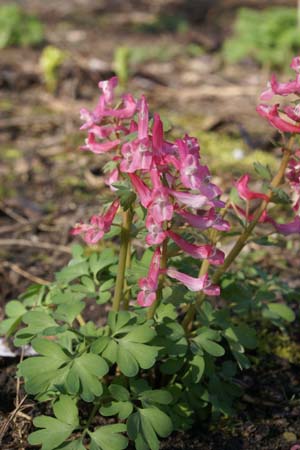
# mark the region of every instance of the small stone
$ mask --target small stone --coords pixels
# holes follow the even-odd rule
[[[289,431],[283,433],[283,437],[287,442],[291,443],[296,441],[297,439],[297,437],[295,433],[291,432],[287,432]]]

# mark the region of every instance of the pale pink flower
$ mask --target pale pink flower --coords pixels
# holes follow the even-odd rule
[[[224,253],[221,251],[208,244],[198,245],[192,244],[188,242],[176,233],[170,230],[169,229],[166,233],[168,237],[170,237],[178,246],[181,249],[196,259],[207,259],[213,265],[220,265],[224,263]]]
[[[174,208],[171,202],[169,197],[167,188],[162,187],[159,189],[154,189],[152,192],[152,199],[149,205],[148,210],[149,213],[158,224],[162,222],[171,220],[173,216]]]
[[[170,192],[173,197],[181,203],[185,205],[196,209],[200,208],[209,202],[206,196],[199,194],[193,194],[189,192],[178,191],[170,189]]]
[[[293,58],[291,63],[290,67],[297,72],[299,72],[300,74],[300,56],[297,56]]]
[[[160,244],[165,240],[167,236],[166,231],[164,231],[162,227],[162,223],[155,221],[151,214],[147,214],[146,220],[145,224],[148,231],[148,233],[146,236],[146,243],[151,246],[152,245],[156,245]]]
[[[208,295],[220,295],[220,289],[217,285],[212,285],[207,274],[204,275],[197,278],[195,278],[181,272],[180,272],[173,268],[169,268],[164,271],[168,276],[177,280],[184,284],[188,289],[195,292],[202,291]]]
[[[115,76],[107,80],[101,81],[98,83],[98,87],[102,90],[105,101],[107,104],[111,104],[114,98],[114,90],[118,84],[118,78]]]
[[[138,138],[141,142],[144,138],[148,138],[148,127],[149,117],[148,106],[144,94],[141,98],[139,106],[138,125]]]
[[[112,192],[113,191],[117,191],[117,188],[116,188],[112,185],[117,182],[119,178],[119,172],[118,168],[116,168],[110,172],[105,178],[105,184],[109,186]]]
[[[89,244],[94,244],[98,242],[102,238],[105,233],[109,231],[120,204],[119,200],[115,200],[110,206],[104,215],[92,216],[89,224],[85,224],[79,223],[71,230],[71,234],[74,235],[83,234],[85,242]]]
[[[140,306],[147,307],[151,306],[156,299],[156,293],[158,286],[161,258],[161,251],[159,247],[157,247],[153,255],[149,268],[148,276],[143,278],[139,280],[139,286],[141,289],[137,297],[137,301]]]

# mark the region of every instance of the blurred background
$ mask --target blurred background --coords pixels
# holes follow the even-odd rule
[[[253,171],[252,164],[255,159],[273,166],[280,151],[273,144],[277,134],[255,112],[258,97],[273,70],[286,77],[292,56],[300,52],[300,21],[296,0],[150,0],[76,0],[62,1],[24,0],[0,3],[0,164],[0,291],[2,304],[22,291],[31,281],[51,280],[54,271],[69,259],[70,229],[78,220],[85,220],[98,211],[103,182],[102,157],[79,151],[86,135],[79,131],[79,111],[81,107],[93,108],[99,94],[97,82],[117,74],[121,84],[120,91],[131,91],[136,97],[145,92],[152,111],[157,111],[170,122],[170,133],[175,137],[187,132],[200,139],[203,162],[209,165],[215,178],[226,190],[229,181],[245,170]]]

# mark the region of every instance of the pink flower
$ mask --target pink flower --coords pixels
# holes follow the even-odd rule
[[[231,228],[229,222],[224,220],[219,214],[218,215],[213,207],[207,212],[203,210],[201,215],[198,211],[198,215],[193,214],[179,208],[176,212],[182,217],[192,226],[201,230],[203,230],[211,227],[216,229],[220,231],[227,231]]]
[[[190,255],[196,259],[208,259],[209,262],[214,265],[220,265],[224,263],[224,253],[221,251],[212,247],[211,245],[206,244],[202,245],[198,245],[192,244],[188,242],[180,236],[172,231],[170,230],[166,232],[167,236],[171,238],[182,250]]]
[[[148,106],[144,94],[141,98],[141,99],[139,107],[138,124],[138,138],[141,142],[144,138],[148,138],[148,125],[149,119]]]
[[[109,104],[111,104],[113,100],[114,96],[114,90],[118,84],[118,78],[115,76],[108,80],[100,81],[98,85],[98,87],[102,89],[104,98],[106,103]]]
[[[276,230],[280,233],[287,236],[288,235],[296,233],[300,233],[300,217],[298,216],[296,216],[294,220],[291,222],[284,224],[279,224],[274,221],[272,221],[272,223]]]
[[[197,292],[198,291],[202,291],[208,295],[220,295],[220,289],[217,285],[212,285],[207,274],[197,278],[192,277],[186,274],[180,272],[173,268],[169,268],[165,271],[168,276],[177,280],[183,283],[189,290]]]
[[[102,154],[107,152],[113,149],[119,145],[121,141],[118,139],[111,141],[98,142],[96,141],[94,133],[89,133],[84,146],[81,147],[81,150],[89,150],[97,154]]]
[[[129,172],[129,176],[132,184],[141,202],[141,203],[144,208],[148,208],[152,198],[152,195],[150,190],[148,186],[142,181],[140,177],[139,178],[136,174],[130,173]]]
[[[170,188],[170,192],[174,198],[185,205],[196,209],[200,208],[205,205],[208,201],[206,196],[199,194],[192,194],[189,192],[178,191],[172,190]]]
[[[152,199],[148,207],[148,213],[152,216],[154,220],[158,223],[171,220],[173,216],[174,209],[172,204],[170,201],[167,188],[162,187],[159,189],[154,189],[152,192]]]
[[[119,178],[119,170],[116,168],[110,172],[105,178],[105,184],[109,186],[112,191],[116,191],[118,189],[113,186],[113,184],[117,182]]]
[[[248,174],[244,174],[236,183],[236,187],[241,198],[247,201],[259,198],[268,201],[269,197],[265,194],[252,191],[248,188],[248,185],[250,177]]]
[[[139,280],[139,286],[141,289],[137,297],[137,301],[140,306],[147,307],[151,306],[156,299],[156,293],[158,286],[159,275],[160,271],[161,255],[161,251],[159,247],[157,247],[153,255],[149,268],[148,276]]]
[[[146,227],[148,231],[148,233],[146,237],[146,243],[151,246],[152,245],[156,245],[160,244],[165,240],[167,236],[166,232],[162,229],[162,224],[155,221],[151,214],[148,214],[146,218]]]
[[[75,226],[71,231],[72,235],[84,234],[84,239],[86,243],[90,244],[94,244],[98,242],[102,238],[105,233],[109,231],[113,220],[115,216],[120,204],[119,200],[115,200],[110,206],[106,213],[103,215],[95,216],[97,215],[92,216],[89,224],[84,224],[80,223]]]
[[[293,58],[290,67],[297,72],[299,72],[300,74],[300,56],[297,56]]]
[[[159,115],[156,113],[154,113],[154,118],[152,132],[152,142],[153,148],[156,152],[160,152],[162,148],[163,144],[163,125]]]
[[[123,108],[115,109],[110,109],[103,111],[103,115],[107,116],[111,116],[120,119],[127,119],[133,117],[136,111],[137,107],[137,103],[134,99],[131,94],[126,94],[124,95],[123,96]]]
[[[300,80],[298,76],[297,75],[296,80],[284,83],[279,83],[277,80],[275,75],[273,74],[270,81],[267,86],[267,90],[266,90],[260,95],[261,100],[269,100],[275,95],[286,96],[290,94],[296,94],[300,92]]]
[[[300,133],[300,125],[296,126],[282,119],[279,115],[278,108],[279,108],[279,104],[274,105],[272,106],[261,104],[259,105],[258,105],[256,109],[259,114],[263,117],[267,118],[270,124],[274,127],[278,129],[279,131],[291,133]]]
[[[297,104],[297,105],[293,107],[289,106],[286,106],[284,109],[285,114],[292,120],[297,121],[295,122],[300,122],[300,103]]]

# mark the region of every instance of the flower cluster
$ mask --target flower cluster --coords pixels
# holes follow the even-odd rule
[[[96,108],[91,112],[85,109],[80,110],[84,123],[80,129],[87,130],[88,136],[82,149],[98,154],[110,152],[113,167],[105,181],[114,192],[117,184],[127,179],[136,195],[138,203],[146,210],[145,223],[146,233],[145,244],[153,247],[154,252],[147,277],[140,279],[139,284],[138,304],[149,307],[156,299],[159,277],[163,273],[169,277],[179,281],[193,291],[203,291],[208,295],[219,295],[219,287],[212,285],[207,274],[197,278],[191,277],[172,268],[162,267],[163,244],[170,239],[184,252],[197,259],[206,259],[211,265],[222,265],[224,260],[224,254],[209,243],[196,244],[188,242],[176,231],[183,229],[187,224],[201,231],[211,228],[223,231],[229,230],[229,223],[222,218],[217,210],[225,205],[219,198],[222,191],[211,180],[209,169],[200,163],[200,150],[197,139],[187,135],[173,142],[165,139],[162,120],[156,112],[150,120],[147,101],[143,95],[138,101],[129,94],[123,95],[121,103],[114,107],[114,91],[117,85],[117,78],[99,82],[99,87],[102,91]],[[73,234],[83,234],[85,241],[90,244],[96,243],[110,228],[120,204],[117,198],[104,214],[91,217],[90,224],[77,224],[73,230]],[[178,229],[174,232],[174,223]]]
[[[275,75],[272,76],[267,88],[261,95],[261,100],[266,101],[271,100],[275,95],[286,97],[292,95],[293,97],[288,105],[281,107],[279,103],[273,105],[261,104],[257,106],[257,111],[260,115],[268,120],[270,124],[278,130],[284,133],[289,133],[293,136],[300,133],[300,55],[293,58],[290,66],[296,73],[295,79],[287,82],[278,82]],[[300,219],[299,215],[300,211],[300,150],[296,149],[289,161],[286,173],[286,178],[292,192],[292,196],[296,196],[296,200],[293,208],[296,214],[294,220],[285,224],[278,224],[272,219],[266,216],[266,220],[273,224],[276,230],[280,233],[287,235],[300,232]]]

